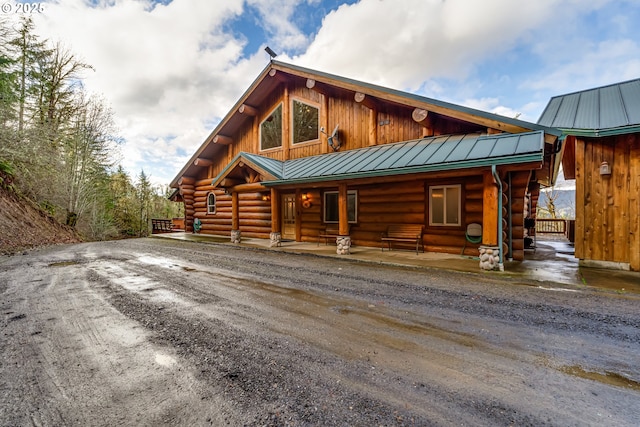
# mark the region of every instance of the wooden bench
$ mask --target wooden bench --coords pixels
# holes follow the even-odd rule
[[[329,244],[328,243],[329,239],[333,239],[335,241],[336,238],[340,236],[339,229],[339,224],[328,224],[324,230],[319,233],[318,238],[318,246],[319,246],[321,239],[325,239],[325,245]],[[350,226],[346,234],[348,235],[350,231]]]
[[[166,233],[173,232],[173,224],[171,219],[151,219],[152,225],[152,234]]]
[[[424,253],[423,237],[422,239],[424,225],[406,224],[396,224],[394,225],[389,225],[386,232],[381,234],[382,250],[384,250],[385,241],[386,242],[390,251],[392,242],[408,243],[415,243],[416,247],[416,255],[420,247]]]

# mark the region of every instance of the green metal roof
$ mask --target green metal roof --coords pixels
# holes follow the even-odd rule
[[[544,153],[544,131],[536,131],[518,134],[497,134],[493,135],[473,134],[438,136],[397,143],[374,146],[353,150],[320,155],[285,161],[280,161],[249,153],[240,153],[231,164],[235,164],[239,158],[254,168],[266,171],[272,176],[263,181],[264,186],[272,186],[296,183],[306,183],[345,179],[376,177],[451,170],[496,165],[536,162],[542,162]],[[226,174],[226,170],[213,180],[214,184]]]
[[[640,132],[640,78],[629,81],[554,97],[550,101],[538,121],[541,125],[559,128],[566,134],[588,136],[604,136]]]

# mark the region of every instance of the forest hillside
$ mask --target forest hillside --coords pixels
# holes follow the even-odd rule
[[[62,225],[28,199],[18,196],[14,191],[0,187],[0,255],[13,254],[24,250],[51,244],[81,242],[80,236],[70,227]]]
[[[125,170],[121,164],[123,160],[119,147],[121,140],[113,113],[102,94],[87,92],[82,78],[94,68],[76,57],[71,50],[58,42],[40,38],[35,32],[33,22],[26,16],[16,23],[0,17],[0,96],[0,186],[4,188],[0,205],[0,253],[15,248],[76,240],[78,236],[87,241],[92,241],[146,236],[150,230],[150,219],[179,217],[182,213],[180,204],[168,201],[171,190],[168,185],[152,184],[149,174],[142,170],[136,176]]]

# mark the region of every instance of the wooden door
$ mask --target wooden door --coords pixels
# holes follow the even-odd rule
[[[295,194],[283,194],[281,208],[282,206],[282,239],[296,240],[296,218],[295,214],[296,210],[295,201]]]

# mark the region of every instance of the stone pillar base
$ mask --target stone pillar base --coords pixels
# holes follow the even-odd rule
[[[270,235],[270,242],[269,247],[280,247],[281,245],[281,233],[279,232],[271,232]]]
[[[503,267],[500,263],[499,246],[479,246],[479,256],[480,260],[479,265],[482,270],[498,270],[502,271]]]
[[[337,248],[336,253],[339,255],[345,255],[350,254],[351,240],[350,236],[338,236],[336,239]]]
[[[242,243],[241,242],[241,231],[239,230],[231,230],[231,243],[238,244]]]

